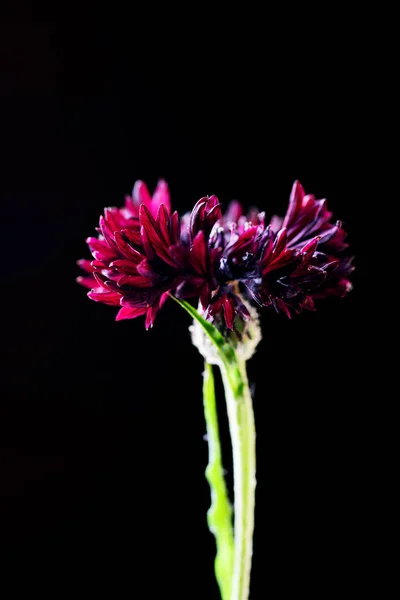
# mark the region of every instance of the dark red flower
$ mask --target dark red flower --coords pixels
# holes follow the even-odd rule
[[[208,319],[212,320],[223,314],[226,326],[233,329],[235,317],[250,318],[243,299],[252,299],[261,307],[271,306],[289,316],[304,309],[314,310],[314,301],[329,296],[343,296],[352,288],[348,277],[354,268],[349,259],[340,256],[347,246],[344,241],[346,234],[340,222],[333,224],[325,200],[317,200],[311,195],[306,195],[301,185],[295,181],[290,198],[288,210],[284,218],[274,217],[267,226],[264,213],[260,213],[254,208],[246,217],[239,202],[231,202],[225,215],[216,196],[204,197],[197,202],[191,213],[179,218],[177,213],[170,214],[170,200],[167,183],[160,181],[152,197],[143,182],[136,183],[131,197],[127,197],[123,208],[108,208],[100,219],[99,236],[87,239],[94,261],[82,260],[78,263],[87,273],[77,280],[91,290],[88,295],[94,300],[121,307],[116,320],[146,315],[146,328],[151,327],[158,311],[170,294],[183,298],[199,299]]]
[[[232,289],[240,289],[260,306],[267,307],[271,306],[290,317],[293,312],[299,312],[303,309],[315,310],[314,301],[332,295],[344,296],[352,287],[348,278],[354,268],[348,258],[340,258],[340,253],[348,246],[343,242],[346,235],[339,221],[334,226],[330,221],[332,215],[327,209],[325,200],[315,200],[315,196],[306,196],[301,185],[296,181],[292,190],[286,218],[274,217],[267,227],[264,223],[265,215],[254,209],[249,217],[244,217],[239,204],[235,203],[219,223],[223,229],[225,242],[216,279],[222,284],[217,294],[218,304],[224,307],[228,297],[232,303]],[[208,315],[213,316],[216,311],[210,303]],[[242,312],[235,307],[234,314],[243,317]],[[232,222],[232,214],[236,215],[237,223]]]
[[[179,218],[177,213],[169,214],[169,193],[165,182],[160,181],[152,198],[143,182],[136,182],[132,197],[126,197],[125,207],[106,209],[100,220],[99,236],[86,239],[94,258],[92,262],[84,260],[78,264],[91,274],[77,279],[80,283],[93,289],[87,294],[93,300],[121,307],[115,319],[121,320],[146,314],[146,329],[153,325],[156,314],[168,296],[168,292],[176,287],[184,262],[179,244]]]

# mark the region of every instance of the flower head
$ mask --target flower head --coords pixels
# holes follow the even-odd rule
[[[87,295],[93,300],[121,307],[115,319],[120,320],[146,315],[146,328],[151,327],[159,309],[166,300],[168,292],[176,286],[176,278],[179,274],[180,265],[179,244],[179,218],[177,213],[170,215],[170,205],[168,187],[164,181],[160,181],[152,198],[144,182],[136,182],[132,197],[126,197],[124,208],[108,208],[100,218],[99,237],[91,237],[86,240],[94,258],[92,262],[84,260],[78,262],[90,275],[78,278],[78,282],[92,289]]]
[[[94,260],[83,260],[78,263],[87,273],[77,280],[91,290],[88,295],[91,299],[120,307],[116,320],[146,315],[146,328],[151,327],[158,311],[169,295],[199,299],[207,319],[220,321],[221,314],[228,329],[233,329],[235,320],[250,318],[245,299],[253,300],[259,307],[271,307],[289,316],[305,309],[314,310],[316,300],[329,296],[343,296],[352,288],[348,277],[354,268],[350,259],[341,255],[348,245],[344,242],[346,234],[340,221],[333,223],[325,200],[316,200],[313,195],[306,195],[299,181],[294,183],[285,217],[273,217],[268,224],[263,213],[254,208],[246,217],[239,202],[232,201],[224,215],[216,196],[200,198],[190,213],[180,219],[176,212],[172,213],[168,186],[160,180],[152,197],[143,182],[136,182],[131,197],[126,197],[124,208],[107,208],[100,219],[99,236],[86,239]]]

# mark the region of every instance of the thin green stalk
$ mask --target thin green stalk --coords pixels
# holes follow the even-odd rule
[[[232,388],[226,366],[221,364],[221,372],[224,385],[233,454],[234,480],[234,548],[234,565],[232,579],[232,589],[231,600],[247,600],[249,596],[251,563],[252,562],[255,498],[256,473],[255,454],[255,431],[254,416],[251,397],[247,379],[245,363],[239,363],[239,368],[243,385]]]
[[[255,433],[254,416],[251,397],[246,372],[245,362],[238,359],[233,348],[213,325],[205,320],[191,305],[184,301],[174,298],[203,328],[217,348],[220,359],[219,364],[221,370],[225,392],[233,455],[234,479],[234,557],[231,581],[231,591],[230,600],[248,600],[249,596],[251,563],[252,559],[252,544],[254,525],[255,491],[256,480],[255,475],[256,462],[255,457]]]
[[[234,549],[234,544],[232,522],[232,509],[229,499],[224,477],[219,431],[213,372],[211,364],[205,363],[203,390],[204,407],[209,453],[209,461],[206,471],[206,477],[209,483],[211,491],[211,505],[207,515],[209,528],[215,537],[217,550],[215,561],[215,573],[223,600],[230,600],[231,596]]]

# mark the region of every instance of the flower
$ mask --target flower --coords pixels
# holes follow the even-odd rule
[[[300,183],[296,181],[293,186],[286,215],[282,218],[275,216],[266,227],[265,222],[265,214],[253,210],[251,216],[245,219],[236,205],[234,211],[239,215],[237,225],[231,225],[232,232],[223,252],[220,269],[229,280],[234,279],[243,285],[246,293],[261,307],[273,306],[277,312],[284,312],[290,319],[293,312],[299,313],[304,309],[315,310],[315,300],[334,295],[343,297],[352,287],[348,277],[354,269],[351,259],[339,257],[340,253],[348,247],[344,240],[346,235],[341,222],[331,223],[332,213],[328,211],[326,200],[316,200],[313,195],[306,195]],[[228,214],[233,213],[230,207]]]
[[[132,197],[126,197],[124,208],[106,208],[100,220],[99,236],[86,239],[94,259],[77,261],[87,273],[77,281],[92,290],[87,295],[94,300],[121,307],[116,318],[120,320],[146,315],[145,328],[151,327],[159,310],[170,294],[182,298],[199,300],[207,319],[221,322],[220,315],[224,317],[225,325],[232,330],[236,319],[251,318],[245,301],[251,299],[260,307],[272,307],[290,317],[304,309],[315,310],[315,301],[330,296],[344,296],[351,288],[349,276],[354,268],[350,259],[341,255],[347,247],[345,232],[340,221],[332,223],[332,214],[327,208],[326,200],[318,200],[312,195],[306,195],[300,183],[296,181],[293,186],[286,215],[282,217],[274,216],[268,224],[263,213],[254,208],[246,217],[239,202],[232,201],[224,214],[216,196],[202,197],[190,212],[179,219],[177,212],[171,213],[170,197],[167,184],[160,180],[152,197],[143,181],[135,182]]]
[[[140,181],[135,183],[132,197],[127,197],[123,208],[107,208],[100,219],[99,238],[91,237],[86,240],[94,259],[91,263],[85,259],[77,262],[89,275],[78,278],[78,282],[92,289],[87,295],[93,300],[121,307],[115,319],[120,320],[146,315],[146,328],[151,327],[158,311],[168,296],[168,292],[176,287],[176,278],[180,271],[179,235],[179,218],[176,212],[170,215],[170,202],[167,184],[160,180],[154,193],[151,197],[146,185]]]

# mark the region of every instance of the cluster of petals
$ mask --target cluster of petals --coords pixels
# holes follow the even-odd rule
[[[246,319],[250,316],[243,300],[251,300],[260,307],[271,307],[289,317],[306,309],[315,310],[315,301],[330,296],[344,296],[351,288],[349,277],[354,267],[350,258],[346,257],[346,234],[340,221],[333,222],[325,200],[318,200],[312,195],[306,193],[299,182],[294,182],[286,214],[283,218],[275,216],[267,223],[264,213],[254,209],[246,216],[239,202],[232,201],[224,214],[216,196],[202,197],[190,212],[180,218],[177,212],[172,213],[169,190],[165,181],[160,180],[152,196],[144,182],[136,181],[131,196],[127,196],[123,208],[106,208],[100,220],[97,236],[86,239],[94,260],[77,261],[85,272],[77,281],[90,289],[88,296],[93,300],[119,307],[116,320],[128,319],[144,315],[146,328],[152,327],[158,311],[170,296],[200,301],[207,319],[222,318],[229,329],[233,328],[235,317]]]

